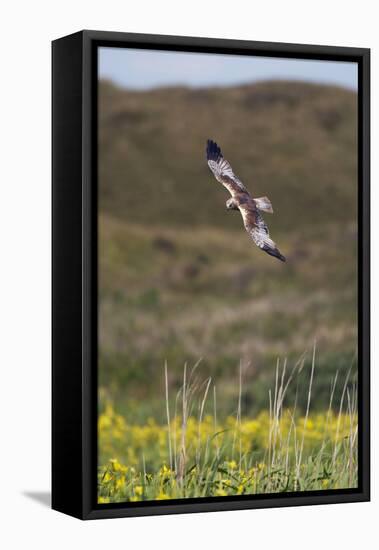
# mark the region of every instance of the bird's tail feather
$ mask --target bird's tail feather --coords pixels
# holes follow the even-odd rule
[[[265,195],[265,197],[254,198],[254,200],[258,209],[265,212],[269,213],[273,213],[273,210],[272,205],[269,199]]]

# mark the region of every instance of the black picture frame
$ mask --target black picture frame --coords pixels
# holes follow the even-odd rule
[[[370,185],[370,49],[359,48],[259,42],[249,41],[150,35],[85,30],[56,40],[52,43],[52,155],[53,159],[52,176],[53,246],[52,285],[52,508],[81,519],[88,519],[293,506],[366,501],[370,499]],[[124,46],[133,48],[313,59],[357,62],[359,79],[358,110],[359,185],[358,200],[359,249],[358,253],[359,317],[358,337],[359,345],[359,487],[355,489],[333,490],[266,495],[260,495],[98,505],[96,497],[97,473],[97,54],[98,46]]]

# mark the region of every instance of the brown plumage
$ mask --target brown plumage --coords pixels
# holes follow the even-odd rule
[[[227,208],[240,211],[246,231],[257,246],[268,254],[275,257],[284,262],[285,258],[278,249],[274,241],[270,238],[268,228],[264,221],[260,211],[274,213],[270,201],[267,197],[252,198],[244,185],[234,173],[228,161],[224,158],[218,145],[213,140],[208,140],[206,149],[208,165],[217,180],[224,185],[231,195],[231,197],[226,203]]]

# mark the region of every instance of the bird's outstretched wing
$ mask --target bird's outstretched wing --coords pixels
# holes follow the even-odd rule
[[[220,147],[213,140],[207,140],[207,149],[206,149],[208,165],[217,180],[223,184],[233,197],[235,194],[242,193],[240,192],[249,194],[244,185],[234,173],[229,163],[223,156]]]
[[[253,201],[253,199],[239,205],[239,209],[241,213],[246,231],[255,243],[260,249],[284,262],[286,261],[285,257],[280,252],[277,247],[275,242],[270,238],[268,228],[259,211]]]

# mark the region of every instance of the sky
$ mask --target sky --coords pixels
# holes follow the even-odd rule
[[[328,84],[333,84],[354,90],[358,88],[358,67],[356,63],[278,58],[178,52],[172,52],[153,50],[142,50],[122,48],[100,47],[99,52],[99,77],[111,80],[120,86],[131,89],[142,90],[165,86],[185,85],[191,87],[227,86],[272,79],[297,80]]]

